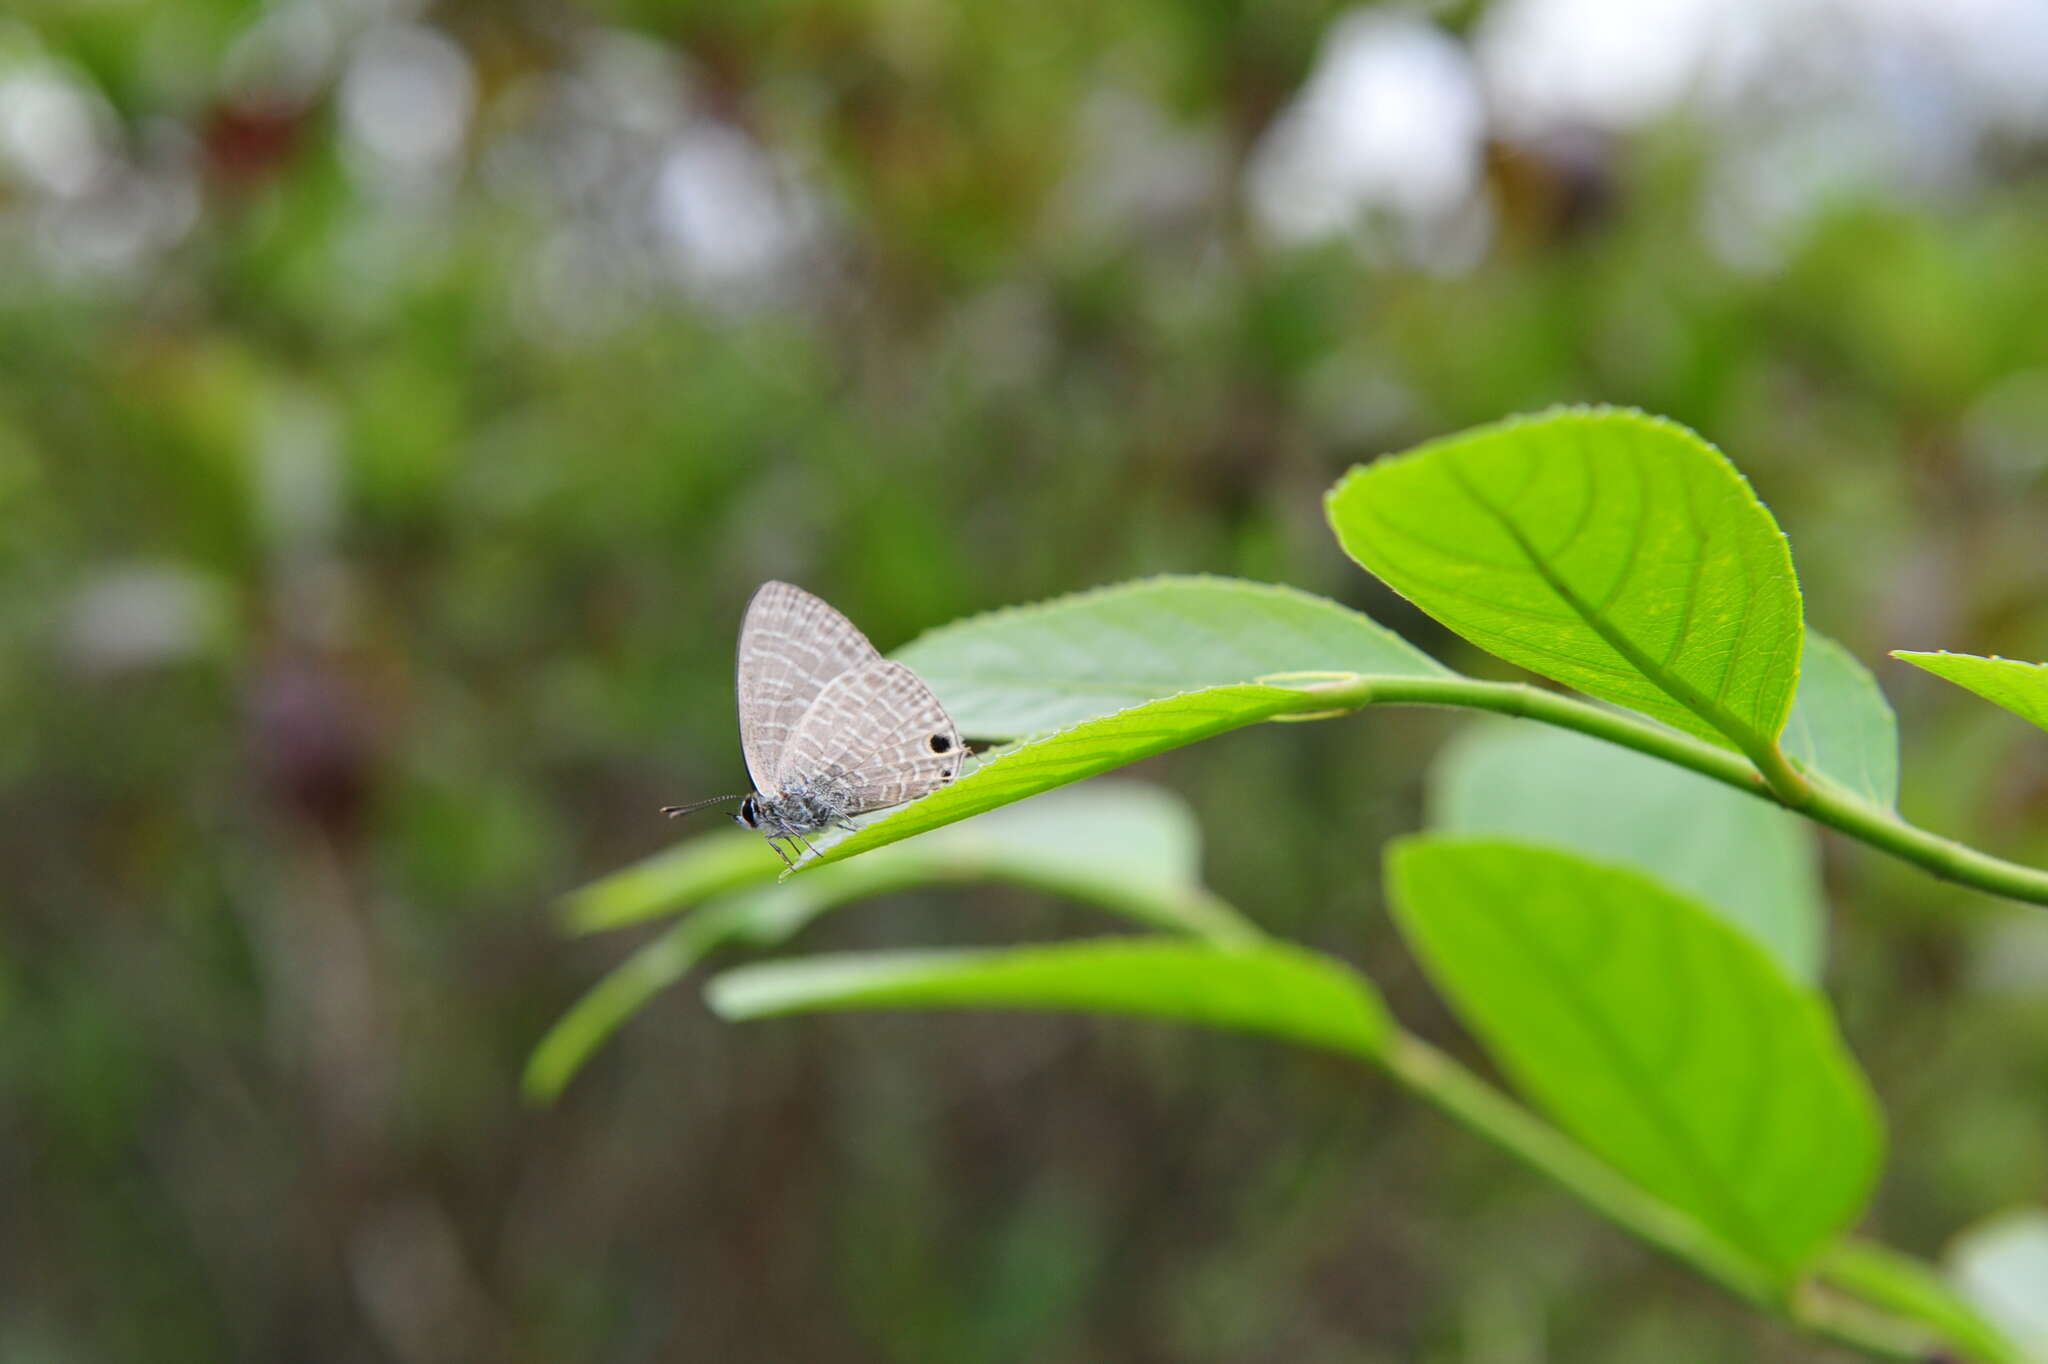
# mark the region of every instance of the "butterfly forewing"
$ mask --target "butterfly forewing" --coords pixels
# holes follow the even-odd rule
[[[963,754],[956,727],[930,688],[906,665],[879,659],[838,675],[822,689],[795,729],[782,755],[775,779],[780,790],[797,784],[827,781],[842,787],[850,797],[850,815],[914,800],[953,779]]]
[[[779,793],[778,775],[785,767],[785,753],[801,721],[830,682],[849,671],[879,660],[878,651],[846,617],[817,597],[785,582],[767,582],[756,592],[748,607],[740,636],[736,683],[741,742],[744,759],[756,788],[765,795]]]

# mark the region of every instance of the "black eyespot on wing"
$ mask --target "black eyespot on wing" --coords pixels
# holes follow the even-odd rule
[[[953,745],[952,739],[947,734],[933,734],[929,740],[929,747],[933,753],[942,754],[950,750]]]

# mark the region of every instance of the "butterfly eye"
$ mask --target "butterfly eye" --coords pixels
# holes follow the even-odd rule
[[[934,734],[929,740],[929,747],[934,754],[945,754],[953,746],[951,738],[944,734]]]

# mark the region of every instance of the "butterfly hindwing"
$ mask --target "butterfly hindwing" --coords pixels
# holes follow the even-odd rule
[[[914,671],[900,663],[878,659],[837,675],[819,693],[797,725],[784,750],[774,778],[778,789],[826,781],[846,791],[851,801],[846,813],[860,813],[912,800],[951,781],[964,755],[957,730],[940,701]]]
[[[803,718],[833,679],[881,658],[870,642],[845,616],[819,598],[790,584],[772,581],[761,586],[749,603],[740,636],[736,684],[742,753],[756,789],[771,796],[782,789],[776,780],[784,765],[784,755]]]

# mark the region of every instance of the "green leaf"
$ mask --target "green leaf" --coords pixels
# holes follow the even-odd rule
[[[1882,1134],[1873,1101],[1817,993],[1790,980],[1754,942],[1705,909],[1634,871],[1592,863],[1564,853],[1495,840],[1433,836],[1405,841],[1390,856],[1390,891],[1398,922],[1430,974],[1506,1073],[1564,1129],[1652,1195],[1688,1212],[1785,1284],[1851,1221],[1866,1201],[1877,1167]]]
[[[1098,781],[964,821],[864,860],[921,882],[998,878],[1107,908],[1146,927],[1217,939],[1251,939],[1258,932],[1203,885],[1200,876],[1200,833],[1191,811],[1180,799],[1156,787],[1127,780]],[[837,881],[856,869],[842,863],[803,879]]]
[[[1482,427],[1352,471],[1328,496],[1328,517],[1346,552],[1405,596],[1478,646],[1542,674],[1758,758],[1771,751],[1792,702],[1801,651],[1801,603],[1789,550],[1779,528],[1740,474],[1714,447],[1677,424],[1630,411],[1582,408]]]
[[[1358,705],[1363,678],[1343,677],[1291,685],[1246,684],[1215,687],[1164,698],[1080,723],[1046,737],[988,754],[953,782],[930,795],[867,820],[856,833],[812,839],[819,855],[805,855],[798,868],[838,861],[1229,730],[1280,717],[1313,715]]]
[[[1892,655],[1971,691],[2035,725],[2048,729],[2048,664],[2035,663],[1946,652],[1893,651]]]
[[[1980,1223],[1957,1239],[1947,1257],[1949,1273],[1959,1292],[2018,1346],[2020,1356],[2030,1364],[2048,1364],[2048,1250],[2048,1213],[2030,1207],[2001,1214]]]
[[[799,891],[785,888],[768,897],[769,902],[833,904],[905,885],[976,879],[1016,880],[1094,903],[1110,904],[1142,922],[1182,932],[1246,933],[1241,921],[1202,887],[1199,872],[1199,833],[1184,803],[1158,788],[1135,782],[1110,781],[1063,793],[1058,797],[987,815],[924,839],[864,874],[839,870]],[[564,926],[579,933],[624,927],[676,913],[693,905],[774,881],[781,862],[757,833],[719,832],[701,836],[599,880],[564,899]]]
[[[1146,1016],[1277,1037],[1372,1059],[1380,1055],[1390,1028],[1383,1007],[1368,981],[1322,955],[1275,944],[1229,946],[1149,939],[1114,939],[993,951],[851,954],[747,966],[714,978],[707,993],[713,1009],[728,1018],[745,1019],[818,1010],[966,1008],[1077,1011]]]
[[[1168,793],[1135,782],[1101,782],[971,820],[859,860],[774,884],[775,857],[757,835],[710,834],[607,878],[568,899],[568,923],[573,931],[622,926],[708,902],[606,976],[556,1022],[530,1056],[524,1089],[535,1102],[554,1098],[601,1044],[663,989],[679,981],[709,953],[730,943],[775,946],[836,906],[911,887],[996,880],[1026,885],[1102,906],[1138,924],[1224,941],[1255,941],[1257,932],[1199,882],[1199,833],[1186,806]],[[745,879],[724,872],[748,868]]]
[[[1148,579],[982,615],[931,631],[896,653],[937,692],[963,734],[983,739],[1010,739],[1059,729],[1158,698],[1285,673],[1338,672],[1357,674],[1447,676],[1447,669],[1358,611],[1292,588],[1223,578],[1170,576]]]
[[[1899,752],[1896,717],[1872,673],[1840,644],[1809,629],[1806,633],[1798,690],[1782,739],[1783,750],[1807,770],[1817,772],[1883,810],[1896,808],[1899,778]]]
[[[1445,749],[1431,775],[1431,823],[1445,831],[1496,834],[1582,853],[1594,859],[1635,868],[1693,897],[1768,950],[1791,976],[1811,982],[1818,973],[1825,922],[1814,841],[1804,821],[1784,810],[1703,776],[1622,747],[1554,727],[1518,721],[1476,724]]]
[[[931,632],[898,654],[934,687],[964,732],[987,738],[1036,733],[1043,737],[986,755],[947,788],[863,823],[858,833],[811,840],[822,856],[805,856],[800,866],[839,860],[1182,745],[1263,720],[1306,717],[1359,704],[1370,677],[1449,677],[1452,673],[1365,616],[1295,589],[1216,578],[1166,576],[979,617]]]
[[[783,863],[760,835],[730,829],[702,834],[594,882],[566,896],[560,906],[561,921],[571,933],[588,933],[614,929],[662,917],[677,910],[746,886],[772,882]]]
[[[1962,1351],[1965,1358],[1985,1364],[2030,1364],[2026,1358],[1999,1330],[1944,1281],[1932,1266],[1887,1246],[1849,1238],[1829,1249],[1818,1268],[1821,1281],[1889,1313],[1928,1326],[1940,1341]]]

